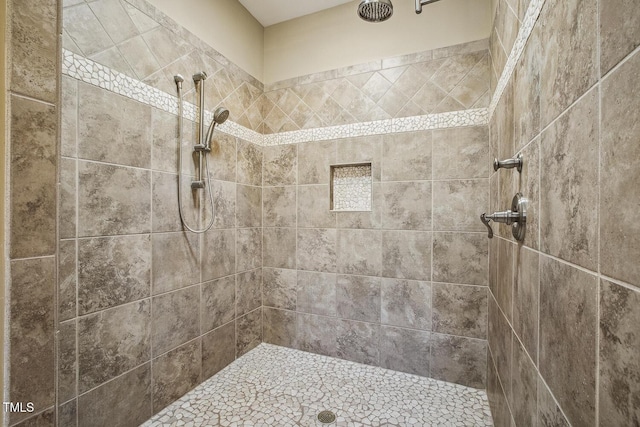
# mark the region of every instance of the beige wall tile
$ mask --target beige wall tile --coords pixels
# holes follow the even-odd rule
[[[597,269],[598,225],[598,212],[596,208],[598,201],[598,107],[597,90],[592,90],[557,121],[542,134],[540,153],[541,157],[540,185],[541,203],[540,216],[541,238],[540,244],[542,251],[593,270]]]
[[[489,156],[489,135],[487,127],[469,127],[471,128],[450,129],[433,131],[433,179],[466,178],[489,178],[491,163]]]
[[[430,282],[413,281],[397,279],[387,279],[383,278],[381,282],[381,323],[389,325],[416,329],[431,330],[432,320],[432,302],[431,294],[432,288]]]
[[[152,301],[153,308],[152,312],[151,343],[154,357],[160,355],[198,336],[200,331],[199,314],[193,307],[200,307],[200,286],[192,286],[191,287],[174,292],[154,297]]]
[[[151,267],[152,259],[150,235],[134,235],[131,236],[106,237],[83,239],[78,240],[78,308],[79,314],[87,314],[129,302],[148,297],[151,292]]]
[[[11,79],[10,88],[13,92],[50,102],[56,101],[57,97],[58,80],[57,73],[58,50],[57,41],[57,2],[52,0],[41,1],[35,0],[27,0],[11,8],[10,22],[6,23],[11,27],[8,41],[11,45],[11,66],[10,73]]]
[[[568,1],[551,0],[545,3],[539,18],[541,25],[541,43],[543,47],[541,62],[541,125],[545,127],[596,82],[597,76],[597,0]]]
[[[484,233],[439,233],[433,233],[433,281],[487,286],[488,272],[487,258],[488,254],[488,243]]]
[[[78,324],[78,371],[79,377],[78,392],[83,393],[150,360],[151,356],[151,302],[147,299],[90,315],[79,319]],[[89,394],[81,398],[80,411],[88,409]],[[124,381],[125,376],[114,382]],[[142,383],[140,387],[147,388]]]
[[[430,367],[430,358],[424,356],[429,354],[431,342],[431,333],[426,331],[403,329],[387,326],[381,326],[380,335],[380,365],[385,368],[422,376],[428,376]]]
[[[640,43],[640,10],[637,2],[626,0],[613,0],[615,1],[599,2],[600,48],[600,64],[602,76],[604,75],[629,53],[635,49]]]
[[[293,311],[280,310],[266,307],[263,310],[263,324],[264,342],[272,344],[292,348],[296,348],[296,313]]]
[[[87,162],[78,162],[78,233],[80,237],[88,236],[139,233],[148,233],[151,229],[151,201],[149,195],[151,184],[151,172],[145,170]]]
[[[638,141],[640,137],[640,127],[638,119],[640,77],[637,71],[640,64],[640,55],[636,53],[633,57],[603,81],[601,89],[602,99],[602,109],[600,159],[600,181],[601,185],[600,204],[600,236],[601,240],[600,255],[600,268],[602,273],[640,287],[640,267],[636,261],[640,256],[640,228],[631,217],[637,210],[637,204],[632,202],[640,197],[640,175],[635,160],[638,156]]]
[[[154,295],[196,284],[200,281],[200,243],[197,234],[179,232],[177,233],[152,234],[152,275],[153,279],[152,288]]]
[[[430,376],[436,379],[476,388],[484,388],[486,383],[487,347],[487,342],[483,340],[447,335],[436,333],[431,333]]]
[[[459,285],[439,283],[433,283],[432,288],[432,313],[433,317],[432,330],[442,334],[448,334],[486,340],[487,334],[487,312],[488,308],[487,297],[488,292],[486,287]]]
[[[195,340],[154,359],[152,367],[153,385],[152,395],[153,403],[153,412],[156,413],[179,398],[198,384],[201,380],[201,344],[199,340]]]
[[[595,425],[596,384],[597,308],[597,277],[547,257],[541,257],[540,296],[540,331],[539,370],[570,422],[579,425]]]
[[[379,362],[379,353],[380,325],[341,319],[337,325],[336,354],[339,358],[365,364],[378,366]]]
[[[151,364],[147,363],[81,396],[78,400],[78,426],[94,424],[132,426],[140,424],[152,416],[152,405]]]
[[[12,95],[11,100],[11,116],[10,120],[11,132],[10,138],[11,156],[10,183],[12,196],[10,202],[10,257],[14,259],[50,255],[55,254],[56,228],[56,144],[56,132],[57,126],[56,109],[52,106]]]
[[[209,282],[203,283],[201,287],[201,293],[200,320],[202,331],[205,333],[230,322],[234,320],[236,316],[235,306],[236,294],[236,274]]]
[[[296,228],[263,228],[263,258],[262,262],[265,267],[287,268],[292,269],[296,267]]]
[[[640,371],[636,350],[640,344],[636,326],[640,320],[640,293],[609,281],[601,280],[600,292],[599,353],[599,420],[600,424],[624,425],[631,424],[640,416],[640,409],[636,403],[640,390],[635,379]]]
[[[262,305],[262,268],[257,269],[237,274],[236,279],[236,316],[242,316],[258,308]]]
[[[241,317],[236,320],[236,357],[239,357],[248,352],[262,342],[262,309],[259,308]]]
[[[52,257],[13,261],[10,264],[11,288],[9,314],[9,338],[12,343],[8,360],[12,380],[9,386],[9,391],[13,399],[19,402],[33,402],[35,411],[43,410],[55,404],[55,384],[54,359],[55,353],[54,326],[55,259]],[[11,423],[24,419],[27,414],[19,413],[11,415]]]
[[[236,342],[236,337],[235,322],[230,322],[202,336],[202,376],[203,380],[208,378],[215,374],[235,360]]]

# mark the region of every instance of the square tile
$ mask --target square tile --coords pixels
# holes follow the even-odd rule
[[[380,273],[381,259],[381,232],[376,230],[359,230],[339,229],[337,232],[337,269],[339,273],[364,275],[371,276],[378,276]]]
[[[153,308],[152,329],[152,347],[154,357],[173,349],[198,336],[200,331],[200,322],[199,312],[193,308],[200,306],[200,286],[192,286],[178,291],[154,297],[152,301]]]
[[[486,286],[488,279],[488,243],[485,233],[440,233],[434,233],[433,242],[433,281],[451,283],[469,284]]]
[[[430,360],[429,353],[430,355],[431,336],[430,332],[396,328],[388,326],[381,326],[380,337],[380,366],[385,368],[416,375],[429,376]]]
[[[432,302],[433,322],[432,331],[441,333],[487,340],[487,320],[488,312],[487,287],[433,283],[432,288]]]
[[[601,425],[609,424],[614,425],[631,425],[640,418],[640,407],[637,403],[640,389],[636,380],[640,371],[640,364],[637,357],[637,349],[639,345],[639,338],[636,327],[640,319],[639,303],[640,299],[640,293],[631,289],[605,280],[601,280],[600,298],[599,371],[599,420]]]
[[[487,341],[463,337],[431,333],[431,353],[430,376],[437,379],[476,388],[484,388],[486,383],[487,345]]]
[[[540,331],[539,370],[571,423],[579,425],[595,425],[596,388],[597,304],[597,277],[547,257],[542,257],[540,271]],[[576,358],[577,353],[582,356]]]
[[[596,208],[598,199],[598,90],[592,90],[542,133],[541,148],[540,194],[541,198],[540,226],[541,234],[540,246],[542,251],[592,270],[596,270],[598,239],[598,212]],[[574,141],[581,141],[578,146]]]
[[[639,113],[638,113],[640,93],[638,87],[640,80],[637,71],[640,64],[640,55],[636,54],[604,80],[601,87],[602,104],[600,162],[600,219],[600,269],[602,273],[640,287],[640,267],[636,261],[640,255],[640,228],[630,217],[635,211],[634,202],[640,195],[640,189],[638,185],[640,174],[635,166],[635,160],[638,155],[638,141],[640,137]],[[624,20],[622,31],[627,28]],[[612,5],[600,6],[607,9]]]
[[[330,316],[336,315],[336,274],[298,270],[297,275],[297,310],[300,312]]]
[[[415,329],[430,330],[432,324],[431,320],[432,292],[432,288],[430,282],[413,281],[398,279],[382,279],[381,284],[381,323],[389,325]]]
[[[431,230],[431,214],[432,186],[430,182],[386,182],[382,184],[382,195],[383,199],[382,208],[382,227],[386,229],[399,230]]]
[[[373,277],[338,275],[336,283],[336,295],[337,315],[342,318],[379,323],[380,321],[381,304],[380,291],[380,279]]]
[[[420,280],[430,280],[431,276],[431,257],[432,233],[428,232],[400,231],[383,231],[382,236],[382,277],[397,278]]]
[[[263,305],[275,308],[289,310],[295,310],[297,297],[297,270],[290,270],[270,268],[263,268]]]

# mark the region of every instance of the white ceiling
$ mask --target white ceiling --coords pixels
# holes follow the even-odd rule
[[[265,27],[285,21],[334,7],[354,0],[239,0],[242,5]]]

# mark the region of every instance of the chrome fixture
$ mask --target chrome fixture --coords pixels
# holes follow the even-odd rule
[[[211,141],[213,136],[213,132],[216,124],[222,124],[228,119],[229,115],[229,110],[223,107],[220,107],[215,110],[214,114],[213,119],[208,129],[204,143],[204,150],[208,152],[211,150]]]
[[[496,157],[494,160],[493,167],[495,171],[502,168],[507,169],[516,168],[519,173],[523,172],[522,171],[523,163],[523,158],[522,154],[519,154],[515,157],[510,159],[499,161]]]
[[[422,6],[425,5],[437,2],[438,0],[415,0],[415,13],[417,14],[421,14],[422,12]]]
[[[193,80],[196,86],[198,93],[199,103],[198,107],[199,111],[199,124],[198,143],[194,145],[193,150],[198,155],[198,161],[197,178],[191,184],[192,190],[197,190],[205,187],[206,183],[203,176],[203,165],[206,172],[206,177],[211,183],[209,168],[206,154],[211,151],[210,146],[215,125],[223,123],[229,117],[229,111],[222,107],[218,108],[214,114],[214,118],[209,128],[205,138],[204,129],[204,117],[205,113],[204,104],[204,83],[207,77],[207,73],[203,71],[193,75]],[[179,74],[173,77],[176,84],[178,97],[178,160],[179,164],[178,187],[178,195],[179,213],[181,221],[185,228],[190,231],[196,233],[202,233],[208,230],[212,227],[214,219],[214,214],[213,191],[209,187],[209,202],[211,213],[209,222],[205,228],[201,229],[196,229],[189,226],[185,221],[182,208],[182,170],[183,166],[182,155],[183,115],[183,109],[182,86],[185,79]]]
[[[393,15],[393,6],[390,0],[362,0],[359,5],[357,11],[359,17],[368,22],[380,22],[385,21]]]
[[[488,229],[488,238],[493,238],[493,230],[489,223],[491,221],[498,223],[504,223],[508,225],[512,225],[512,233],[515,239],[519,241],[523,241],[525,236],[526,228],[526,221],[527,215],[526,210],[528,201],[521,193],[517,193],[512,200],[511,210],[496,212],[488,216],[486,213],[481,214],[480,218],[482,222]]]
[[[207,77],[207,73],[203,71],[195,74],[192,77],[198,91],[198,95],[199,101],[198,100],[199,120],[199,128],[198,137],[199,143],[195,145],[194,150],[198,155],[198,160],[197,179],[191,183],[191,187],[195,189],[198,188],[204,188],[205,184],[202,177],[203,165],[203,161],[207,161],[203,151],[206,151],[206,147],[204,139],[204,97],[205,81]]]

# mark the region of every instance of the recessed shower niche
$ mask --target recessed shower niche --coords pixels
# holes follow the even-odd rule
[[[330,171],[331,186],[330,187],[330,209],[333,211],[371,211],[372,201],[372,174],[371,163],[358,163],[354,164],[350,164],[332,165]]]

